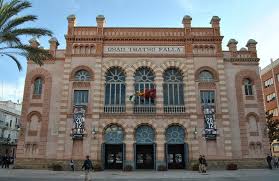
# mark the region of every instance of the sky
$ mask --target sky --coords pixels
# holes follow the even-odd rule
[[[279,39],[279,0],[181,0],[45,0],[30,0],[33,6],[19,15],[33,14],[38,16],[38,21],[25,24],[26,27],[44,27],[51,30],[60,43],[59,48],[65,48],[65,36],[67,28],[67,16],[71,14],[75,14],[77,18],[77,26],[96,26],[96,16],[100,14],[106,16],[106,27],[182,27],[181,23],[183,16],[188,15],[192,16],[192,27],[210,27],[210,21],[213,16],[218,15],[221,19],[221,33],[224,37],[223,42],[223,50],[228,50],[227,43],[232,37],[238,41],[238,49],[245,46],[248,40],[252,38],[258,42],[257,47],[260,64],[262,68],[269,64],[272,57],[275,61],[279,56],[279,51],[278,47]],[[19,72],[15,64],[12,60],[0,56],[0,100],[22,101],[23,90],[27,66],[26,60],[22,58],[19,59],[23,66],[23,70]],[[44,37],[39,39],[41,45],[45,48],[49,48],[48,37]],[[32,37],[22,37],[23,42],[27,42]]]

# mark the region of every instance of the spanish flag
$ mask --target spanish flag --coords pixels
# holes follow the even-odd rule
[[[133,102],[134,102],[136,96],[143,97],[146,99],[149,99],[150,98],[153,102],[156,97],[156,89],[154,88],[151,89],[146,89],[142,92],[137,92],[130,96],[129,95],[129,100]]]

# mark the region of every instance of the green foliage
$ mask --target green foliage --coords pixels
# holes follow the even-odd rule
[[[28,15],[18,16],[22,11],[31,7],[32,7],[31,3],[27,0],[11,0],[7,1],[3,0],[0,0],[0,56],[5,56],[9,58],[15,62],[19,70],[19,71],[23,69],[20,63],[17,58],[17,56],[22,56],[40,65],[43,65],[43,61],[49,59],[53,58],[49,51],[42,49],[38,47],[31,47],[30,45],[26,45],[21,41],[20,37],[24,35],[25,36],[31,36],[35,37],[46,36],[51,36],[52,32],[46,29],[42,28],[25,27],[24,23],[32,22],[37,20],[37,16],[33,15]]]
[[[63,171],[63,169],[62,165],[61,165],[57,163],[53,163],[50,167],[53,171]]]
[[[192,170],[195,171],[199,171],[199,165],[200,164],[196,163],[192,165]]]
[[[271,115],[267,113],[266,112],[267,125],[266,123],[268,131],[268,135],[270,143],[272,143],[272,141],[277,140],[279,140],[279,120],[274,120],[272,119],[273,115],[271,113]]]
[[[226,169],[229,170],[237,170],[238,169],[237,164],[233,163],[229,163],[228,165],[227,163]]]
[[[103,169],[101,165],[100,164],[96,164],[93,166],[95,172],[96,171],[103,171]]]

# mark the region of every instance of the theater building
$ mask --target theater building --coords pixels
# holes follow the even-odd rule
[[[206,156],[211,166],[218,167],[230,162],[248,165],[262,164],[263,159],[269,151],[268,142],[266,138],[264,110],[256,46],[257,42],[251,39],[247,42],[246,48],[237,50],[237,40],[231,39],[228,43],[228,51],[222,50],[222,41],[223,37],[220,32],[220,18],[214,15],[210,21],[211,27],[191,27],[191,16],[185,16],[182,21],[183,27],[176,28],[170,27],[105,27],[105,16],[100,15],[96,17],[97,26],[76,26],[76,17],[72,14],[68,19],[68,29],[65,36],[66,42],[66,49],[58,49],[59,42],[54,37],[49,40],[50,46],[49,51],[54,55],[54,59],[48,61],[41,67],[29,61],[27,71],[24,93],[21,130],[17,150],[17,166],[46,168],[51,163],[58,162],[67,166],[69,159],[80,160],[84,159],[86,155],[106,169],[122,169],[127,165],[131,165],[135,169],[157,169],[161,164],[170,169],[186,169],[202,154]],[[33,46],[39,46],[39,42],[35,39],[31,39],[29,43]]]

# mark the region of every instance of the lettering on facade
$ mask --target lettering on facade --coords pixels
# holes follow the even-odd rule
[[[104,46],[104,53],[107,54],[179,54],[183,55],[185,52],[184,50],[184,46]]]

